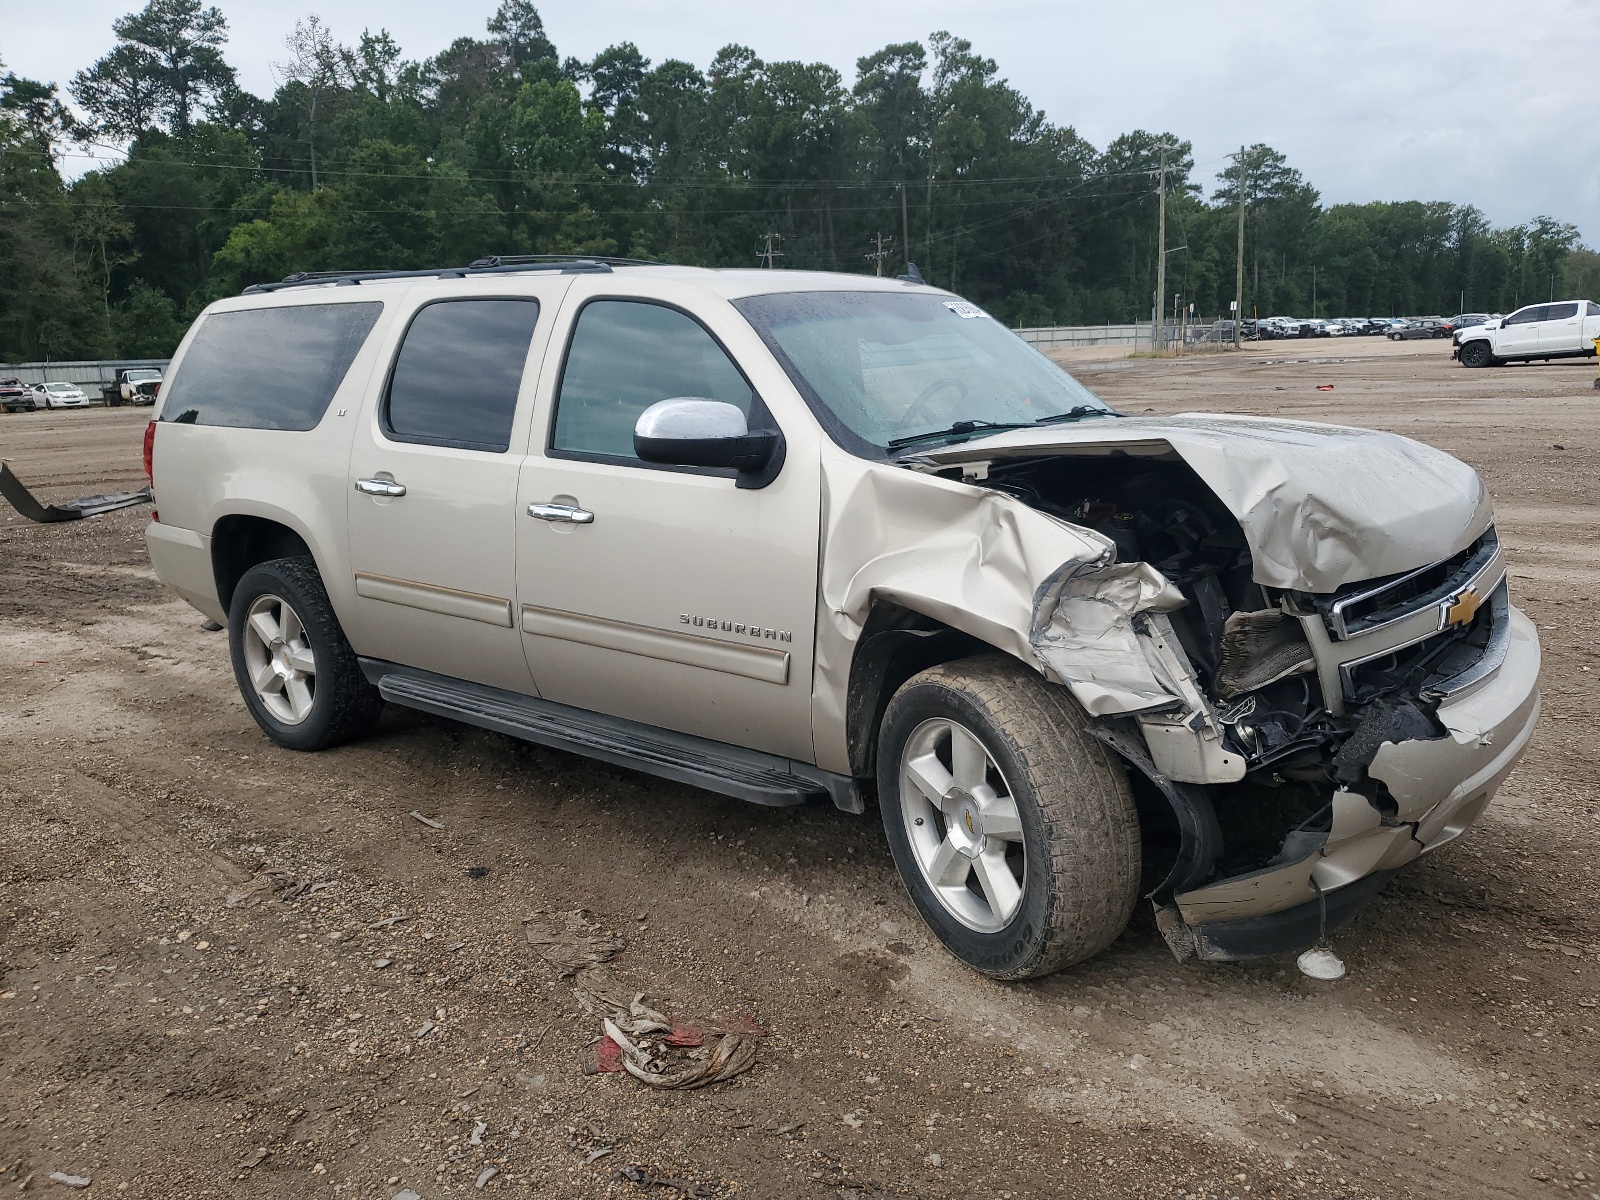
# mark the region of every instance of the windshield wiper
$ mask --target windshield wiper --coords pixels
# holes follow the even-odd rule
[[[978,419],[956,421],[947,427],[892,439],[887,444],[887,448],[894,449],[919,441],[941,437],[954,437],[980,432],[986,433],[1024,428],[1093,416],[1118,416],[1123,415],[1101,407],[1086,405],[1078,405],[1063,413],[1050,415],[1027,422],[994,422]]]
[[[1121,416],[1121,414],[1105,408],[1087,405],[1077,405],[1063,413],[1038,418],[1033,424],[1037,425],[1054,423],[1091,416]]]
[[[916,442],[929,439],[950,436],[960,436],[981,431],[986,432],[998,431],[1030,427],[1034,422],[993,422],[982,420],[960,420],[947,427],[891,439],[886,444],[888,449],[894,449]]]

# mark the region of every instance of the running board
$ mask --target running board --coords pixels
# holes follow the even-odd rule
[[[387,701],[548,746],[763,805],[789,806],[827,797],[843,810],[860,813],[864,807],[854,780],[797,761],[423,671],[375,659],[360,658],[362,670]]]

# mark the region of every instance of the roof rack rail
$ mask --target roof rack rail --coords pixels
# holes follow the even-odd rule
[[[353,286],[364,282],[413,278],[459,278],[488,274],[550,270],[565,273],[607,273],[616,265],[661,265],[642,260],[604,256],[558,255],[529,255],[525,256],[491,256],[479,259],[463,267],[399,270],[313,271],[293,274],[278,282],[252,284],[243,289],[242,295],[268,293],[290,288],[326,285]]]

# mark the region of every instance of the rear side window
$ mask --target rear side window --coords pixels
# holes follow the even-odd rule
[[[1534,306],[1518,311],[1505,319],[1503,325],[1512,325],[1537,322],[1545,319],[1545,314],[1550,306]]]
[[[568,351],[560,388],[551,449],[578,455],[638,461],[633,450],[633,430],[640,413],[659,400],[682,397],[708,398],[734,404],[750,418],[754,390],[717,341],[697,321],[678,310],[650,302],[600,300],[589,303],[580,314]]]
[[[523,374],[539,310],[537,300],[520,298],[438,301],[419,310],[407,331],[390,378],[383,410],[384,431],[393,440],[503,453],[507,451]]]
[[[167,385],[161,420],[169,422],[260,429],[304,431],[317,426],[383,308],[379,301],[262,308],[212,314],[204,318],[174,378]]]
[[[1564,320],[1578,316],[1579,305],[1577,302],[1555,304],[1548,306],[1545,315],[1540,319],[1545,320]]]

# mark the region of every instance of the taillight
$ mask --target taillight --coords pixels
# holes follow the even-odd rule
[[[157,422],[153,420],[147,424],[143,440],[143,470],[153,487],[153,447]]]

